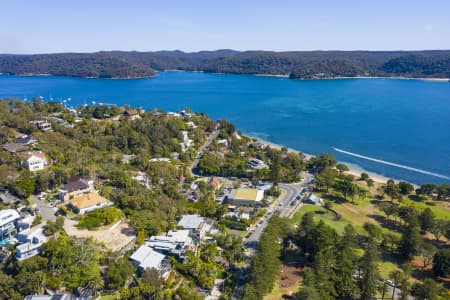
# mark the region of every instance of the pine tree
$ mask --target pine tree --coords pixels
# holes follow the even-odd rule
[[[379,259],[376,243],[372,240],[370,240],[367,246],[365,253],[361,259],[360,265],[362,276],[359,283],[360,285],[361,299],[370,299],[377,293],[379,274],[378,267],[377,263]]]

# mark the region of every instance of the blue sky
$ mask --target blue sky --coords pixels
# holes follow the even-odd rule
[[[450,1],[446,0],[358,0],[314,0],[280,1],[232,0],[223,1],[205,0],[140,0],[79,0],[75,1],[45,0],[34,1],[24,0],[2,0],[0,6],[0,53],[92,52],[102,50],[130,50],[145,51],[178,49],[185,51],[211,50],[229,48],[239,50],[395,50],[450,49]]]

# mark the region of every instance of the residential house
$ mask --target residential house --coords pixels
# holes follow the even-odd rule
[[[2,145],[2,148],[6,151],[7,151],[11,153],[23,152],[28,150],[28,148],[26,145],[15,143],[6,143]]]
[[[127,119],[132,120],[140,119],[140,114],[138,110],[136,109],[127,109],[129,110],[125,110],[123,114]]]
[[[183,215],[177,225],[179,229],[180,228],[185,229],[190,231],[190,235],[198,239],[203,239],[209,229],[209,227],[206,221],[206,219],[198,215]]]
[[[221,189],[222,185],[222,181],[220,181],[220,180],[216,178],[212,178],[210,182],[209,183],[214,189],[214,191],[219,191]]]
[[[22,165],[30,171],[33,172],[42,170],[46,168],[48,164],[44,153],[40,151],[36,152],[28,152],[23,155]]]
[[[59,196],[60,200],[65,201],[67,201],[80,195],[89,193],[94,191],[94,184],[93,180],[89,180],[79,177],[74,177],[70,178],[67,184],[63,185],[59,191]]]
[[[262,201],[264,197],[264,192],[263,190],[247,188],[239,188],[237,189],[233,189],[228,197],[228,203],[239,206],[254,206],[252,207],[260,206]]]
[[[32,135],[22,135],[14,140],[14,143],[24,145],[32,145],[38,143],[38,141],[33,138]]]
[[[228,146],[228,140],[226,139],[218,139],[220,140],[216,140],[218,141],[216,142],[219,147],[223,148],[227,148]]]
[[[190,128],[194,129],[198,127],[194,122],[190,121],[186,123],[187,127]]]
[[[38,228],[32,229],[26,232],[22,232],[18,234],[17,238],[21,244],[16,247],[16,252],[15,256],[17,260],[23,260],[32,257],[41,253],[41,248],[43,243],[46,243],[48,239],[43,232],[44,230],[42,226]]]
[[[113,205],[113,203],[99,195],[97,192],[91,192],[89,193],[80,195],[70,200],[70,206],[76,211],[80,214],[85,214],[91,211],[104,207]]]
[[[150,162],[170,162],[170,158],[153,158],[148,161]]]
[[[253,169],[268,169],[269,167],[264,161],[254,158],[250,158],[248,161],[248,166]]]
[[[71,300],[73,299],[71,294],[64,293],[64,294],[43,295],[30,295],[25,297],[24,300]]]
[[[6,244],[13,238],[17,235],[17,225],[16,227],[17,222],[20,218],[20,217],[19,213],[15,210],[11,209],[0,210],[0,245],[2,245]]]
[[[30,123],[35,125],[37,128],[38,129],[44,132],[52,130],[52,126],[51,123],[46,120],[33,120],[35,121],[30,121]]]
[[[175,256],[179,258],[183,258],[186,250],[191,244],[190,231],[188,230],[172,230],[168,231],[166,235],[152,236],[144,243],[148,246],[154,250],[163,254]]]
[[[123,154],[122,157],[122,163],[126,164],[130,164],[130,162],[136,158],[136,155],[134,154],[129,155],[125,154]]]
[[[153,249],[146,245],[142,245],[132,254],[130,258],[134,265],[139,268],[140,273],[147,269],[151,269],[152,268],[157,270],[162,278],[167,279],[170,272],[170,264],[165,255],[153,250]]]
[[[304,200],[304,204],[305,203],[316,205],[322,206],[324,204],[323,200],[319,197],[312,193]]]

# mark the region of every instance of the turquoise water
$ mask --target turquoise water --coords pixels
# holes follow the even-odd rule
[[[30,99],[38,96],[59,100],[71,97],[71,105],[89,103],[93,101],[140,106],[146,109],[159,108],[166,110],[179,110],[186,107],[203,112],[216,119],[227,118],[245,133],[312,154],[327,152],[333,154],[340,160],[358,165],[371,172],[416,183],[431,182],[450,182],[450,83],[413,80],[379,79],[358,79],[295,81],[282,78],[179,72],[161,72],[156,78],[128,80],[86,79],[59,77],[32,77],[0,76],[0,97],[11,96]],[[338,152],[333,147],[347,151]]]

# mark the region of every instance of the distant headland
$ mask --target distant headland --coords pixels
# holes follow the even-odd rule
[[[399,77],[406,78],[439,79],[444,80],[450,78],[450,50],[404,51],[296,51],[284,52],[262,51],[241,51],[224,50],[192,52],[172,51],[141,52],[129,51],[106,51],[91,53],[62,53],[52,54],[16,55],[0,54],[0,73],[15,75],[49,75],[88,78],[132,79],[156,76],[157,71],[173,70],[200,71],[211,73],[222,73],[288,77],[292,79],[320,79],[362,77]]]

